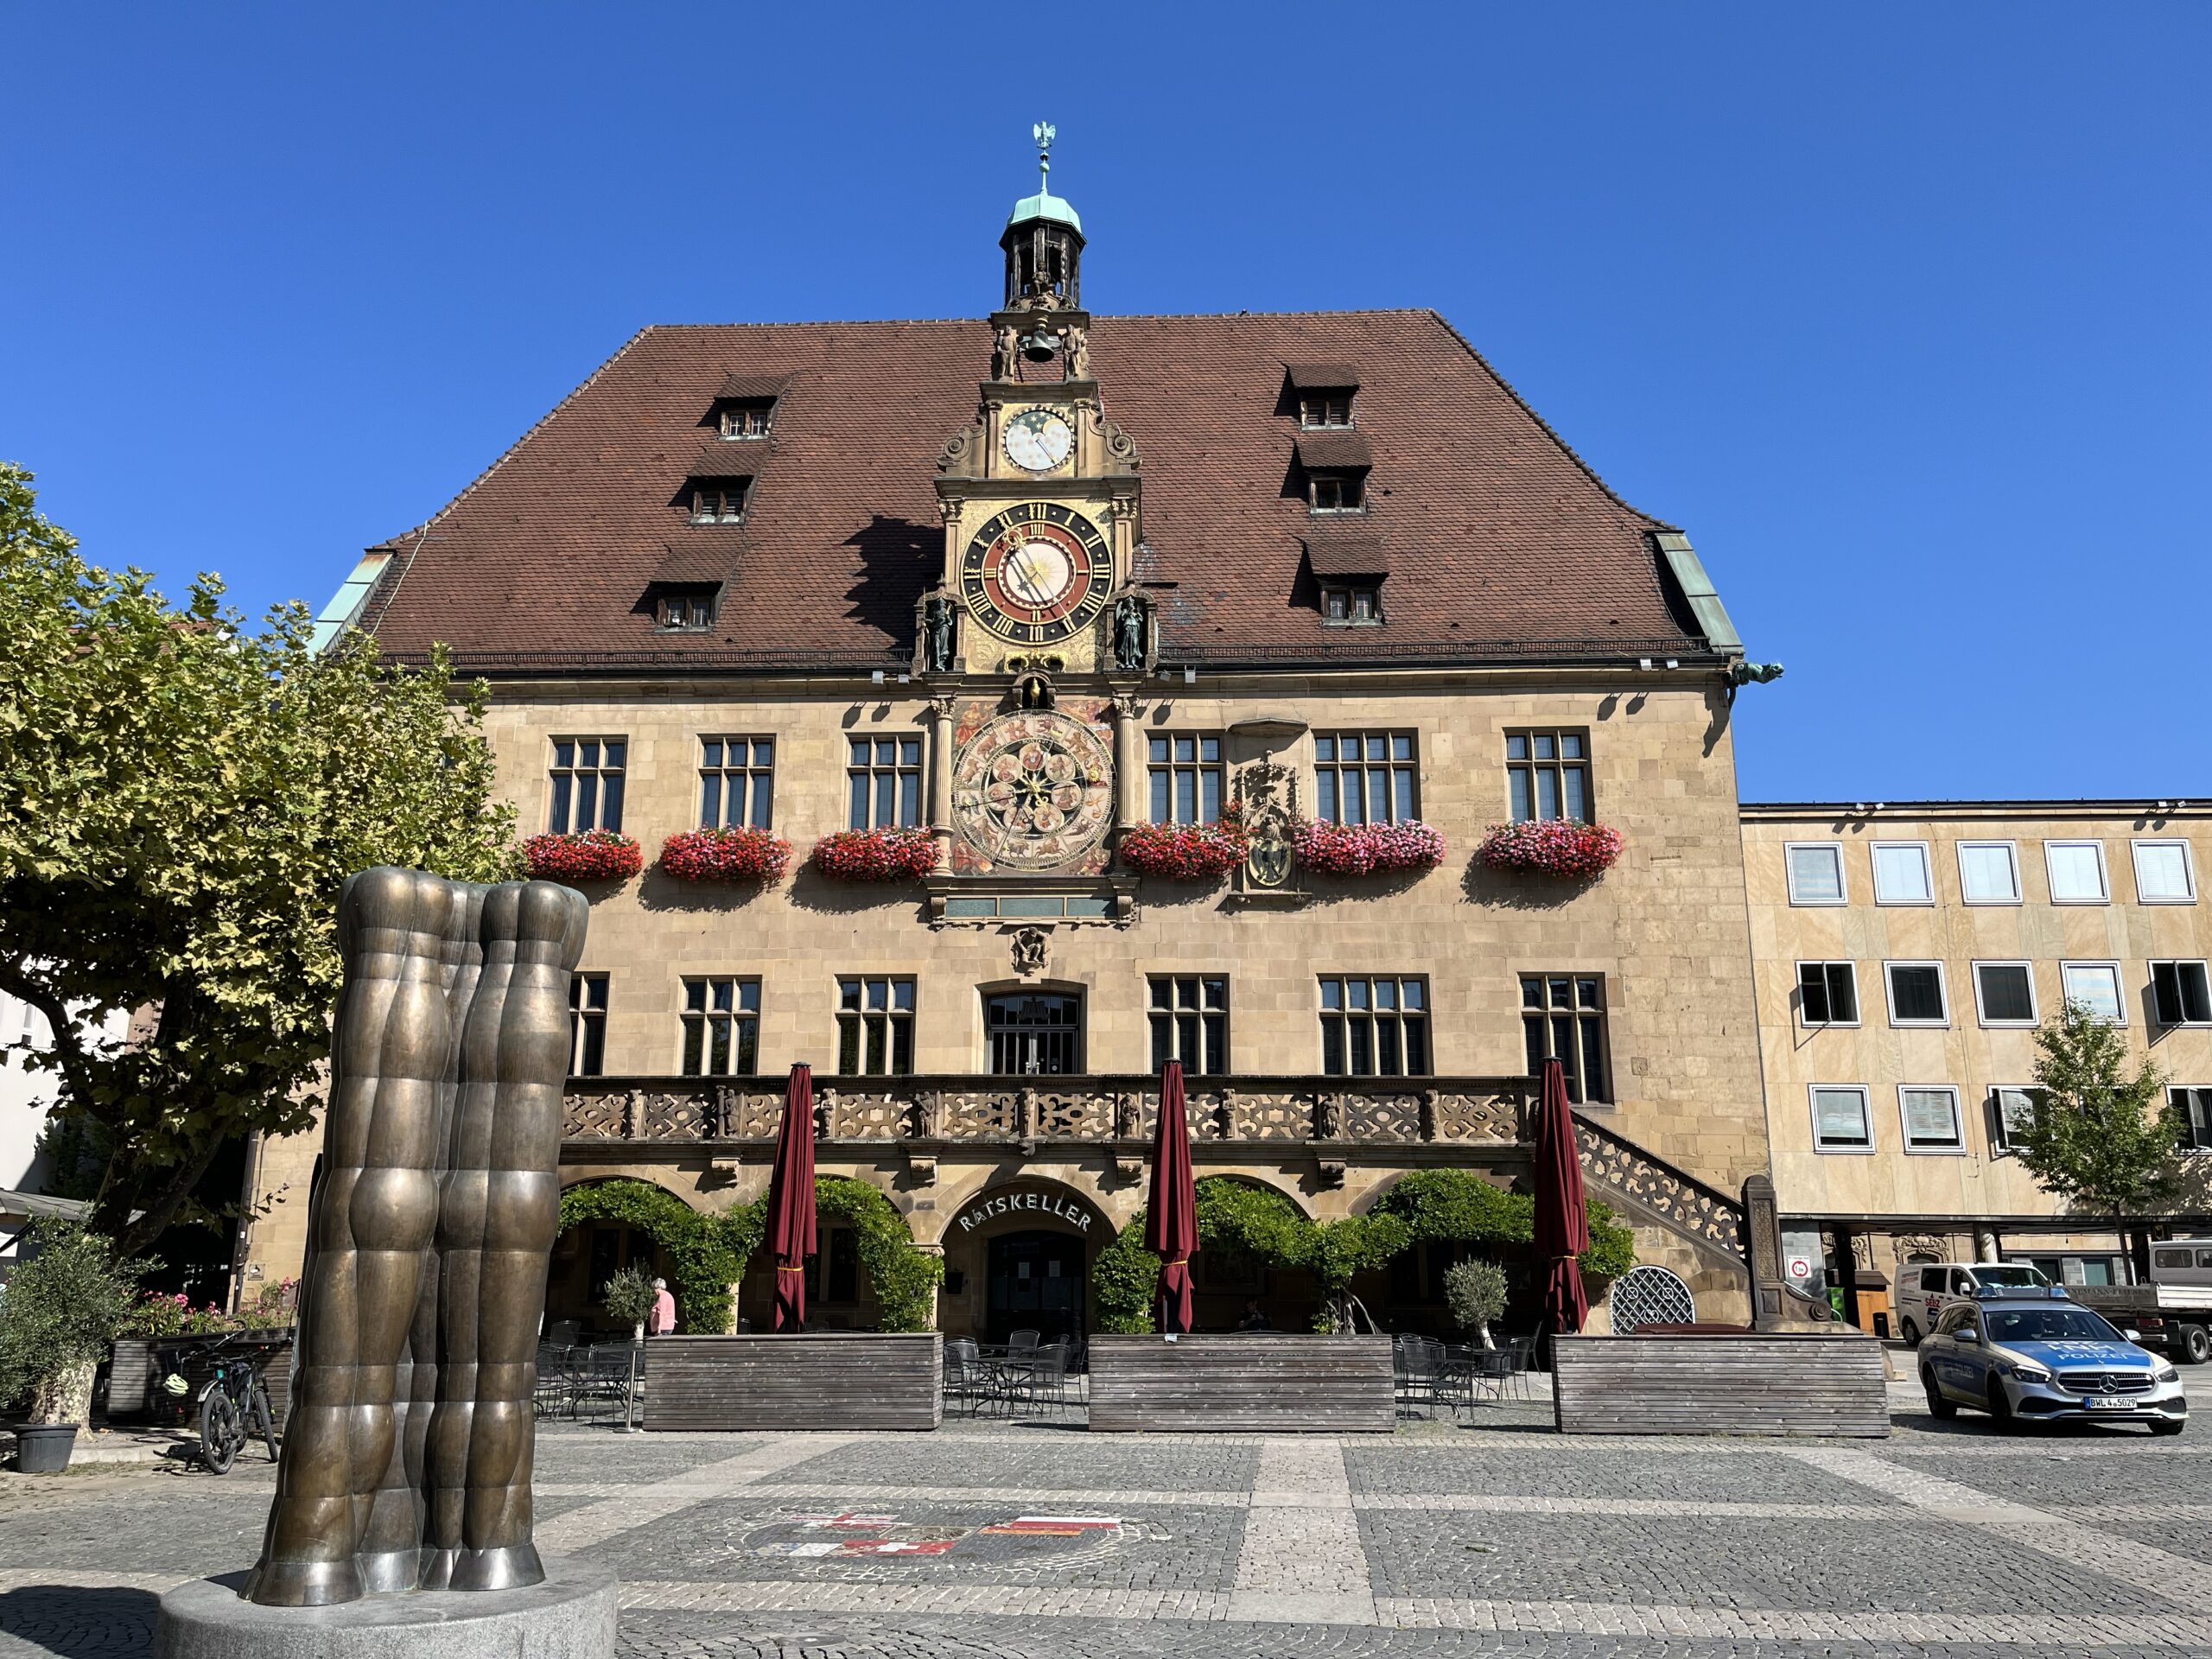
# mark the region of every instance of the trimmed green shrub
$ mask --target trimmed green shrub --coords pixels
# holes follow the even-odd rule
[[[916,1248],[906,1223],[883,1192],[866,1182],[844,1177],[817,1177],[817,1212],[836,1217],[855,1227],[860,1263],[867,1274],[878,1306],[878,1328],[884,1332],[925,1332],[934,1327],[934,1292],[943,1277],[943,1259]],[[758,1205],[765,1229],[766,1198]]]
[[[1143,1245],[1146,1213],[1141,1209],[1101,1252],[1092,1271],[1093,1298],[1097,1326],[1103,1332],[1135,1334],[1149,1332],[1155,1329],[1153,1298],[1161,1260]]]
[[[1507,1283],[1503,1270],[1494,1262],[1471,1258],[1453,1264],[1445,1274],[1444,1283],[1447,1305],[1455,1323],[1464,1329],[1486,1333],[1489,1325],[1502,1316],[1507,1302]]]
[[[1412,1238],[1459,1243],[1533,1243],[1534,1197],[1508,1192],[1463,1169],[1440,1168],[1412,1172],[1398,1180],[1375,1206],[1375,1212],[1396,1216],[1405,1222]],[[1591,1245],[1578,1259],[1585,1276],[1603,1281],[1618,1278],[1636,1263],[1632,1230],[1618,1223],[1611,1208],[1599,1200],[1586,1201]]]
[[[692,1334],[720,1334],[733,1329],[732,1290],[760,1238],[760,1217],[743,1220],[744,1211],[717,1217],[703,1214],[664,1189],[631,1179],[618,1179],[569,1187],[562,1193],[559,1224],[562,1231],[585,1222],[604,1219],[634,1227],[653,1238],[667,1259],[670,1289],[677,1302],[679,1331]]]
[[[644,1323],[652,1311],[655,1300],[652,1277],[644,1268],[634,1265],[616,1270],[601,1289],[600,1299],[612,1318],[633,1328]]]

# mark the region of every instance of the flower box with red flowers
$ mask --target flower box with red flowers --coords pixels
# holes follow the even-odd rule
[[[823,876],[836,880],[887,882],[915,880],[929,874],[935,868],[937,852],[934,837],[929,830],[918,829],[880,829],[837,832],[819,841],[813,849],[812,861]]]
[[[636,875],[643,867],[643,855],[638,842],[613,831],[597,830],[581,833],[541,835],[528,838],[524,844],[524,859],[531,878],[563,882],[616,881]]]
[[[664,844],[660,861],[666,873],[675,879],[692,882],[771,881],[782,875],[788,867],[791,850],[788,842],[763,829],[750,826],[706,827],[668,836]]]
[[[1492,869],[1586,880],[1601,874],[1617,861],[1624,845],[1619,831],[1605,826],[1563,819],[1537,819],[1492,826],[1476,853],[1480,862]]]
[[[1141,875],[1178,881],[1201,881],[1218,879],[1241,864],[1248,854],[1245,838],[1232,822],[1203,824],[1147,823],[1132,826],[1124,832],[1117,850],[1123,866]]]
[[[1343,824],[1312,819],[1300,825],[1294,842],[1299,861],[1305,868],[1324,875],[1349,876],[1372,873],[1426,870],[1440,865],[1446,855],[1446,842],[1440,831],[1418,821],[1357,824]]]

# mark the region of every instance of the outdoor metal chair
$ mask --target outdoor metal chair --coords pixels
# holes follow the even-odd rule
[[[943,1395],[949,1407],[957,1411],[964,1407],[969,1415],[975,1415],[993,1401],[996,1393],[993,1372],[982,1359],[978,1344],[970,1338],[949,1338],[944,1342]]]
[[[1040,1344],[1040,1332],[1033,1329],[1013,1331],[1008,1338],[1008,1349],[1011,1353],[1018,1354],[1036,1350]]]
[[[1443,1344],[1427,1338],[1409,1335],[1399,1338],[1393,1350],[1399,1403],[1409,1408],[1433,1407],[1439,1399],[1440,1380],[1445,1353]]]

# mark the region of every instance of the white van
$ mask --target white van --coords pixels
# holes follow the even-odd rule
[[[1899,1335],[1908,1345],[1916,1347],[1924,1333],[1933,1330],[1942,1309],[1954,1303],[1974,1299],[1979,1291],[1992,1287],[2037,1290],[2047,1288],[2050,1282],[2039,1269],[2025,1263],[1954,1262],[1912,1262],[1899,1267],[1893,1297]]]

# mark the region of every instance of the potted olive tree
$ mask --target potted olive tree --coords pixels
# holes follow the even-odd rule
[[[1471,1259],[1457,1262],[1446,1271],[1444,1282],[1448,1307],[1455,1322],[1464,1329],[1478,1332],[1481,1346],[1486,1350],[1495,1347],[1489,1324],[1503,1315],[1507,1298],[1506,1279],[1502,1268],[1489,1261]]]
[[[29,1409],[17,1428],[17,1467],[22,1472],[60,1472],[68,1467],[75,1436],[88,1416],[95,1369],[132,1314],[137,1278],[147,1263],[118,1261],[110,1240],[73,1222],[49,1218],[35,1223],[26,1235],[25,1257],[0,1293],[0,1403],[24,1401]]]
[[[642,1267],[632,1266],[620,1269],[612,1275],[602,1289],[601,1300],[609,1314],[618,1321],[632,1324],[633,1341],[643,1343],[645,1322],[653,1307],[656,1295],[651,1274]]]

